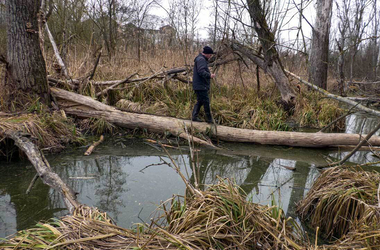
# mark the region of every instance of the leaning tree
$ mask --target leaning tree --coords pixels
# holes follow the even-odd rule
[[[6,108],[10,103],[14,101],[25,104],[26,102],[39,97],[41,102],[49,103],[50,99],[45,62],[41,51],[39,39],[38,17],[40,13],[41,0],[14,0],[10,1],[5,1],[6,9],[7,31],[7,58],[2,60],[6,65],[6,78],[1,84],[0,99],[2,106]]]
[[[290,84],[283,67],[276,47],[275,37],[273,33],[270,29],[266,19],[265,11],[262,7],[260,0],[247,0],[248,11],[261,45],[264,57],[263,59],[259,57],[255,56],[250,57],[258,66],[262,68],[270,74],[273,78],[281,94],[282,100],[288,105],[293,106],[296,100],[296,96],[293,90],[290,86]],[[254,55],[250,53],[248,54]]]

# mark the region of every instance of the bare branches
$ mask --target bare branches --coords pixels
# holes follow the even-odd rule
[[[126,78],[126,79],[116,83],[107,88],[96,94],[97,98],[98,97],[102,95],[105,94],[110,90],[111,90],[116,87],[120,85],[128,82],[131,78],[137,74],[137,72],[133,74]]]

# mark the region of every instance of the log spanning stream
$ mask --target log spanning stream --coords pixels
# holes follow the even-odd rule
[[[164,164],[162,160],[169,161],[167,155],[155,144],[141,140],[120,137],[107,140],[96,148],[91,156],[83,156],[86,148],[74,148],[60,154],[46,157],[54,170],[72,189],[79,193],[78,201],[84,204],[97,207],[101,210],[109,213],[119,226],[130,228],[134,223],[149,222],[153,212],[159,203],[168,199],[174,194],[185,194],[185,185],[174,169]],[[294,204],[304,196],[319,173],[317,166],[326,164],[326,159],[339,160],[349,152],[339,152],[338,150],[293,148],[276,146],[263,146],[239,143],[225,143],[222,150],[205,149],[199,152],[200,183],[207,184],[216,182],[217,176],[233,178],[240,187],[256,202],[269,205],[274,199],[290,216],[295,216]],[[61,195],[44,184],[39,178],[28,195],[25,193],[36,172],[28,161],[16,163],[0,163],[0,238],[36,224],[36,222],[54,217],[59,217],[68,213]],[[368,133],[379,121],[375,118],[368,118],[352,115],[346,118],[346,133]],[[188,151],[170,150],[170,154],[179,164],[184,174],[188,172],[190,181],[193,173],[190,168]],[[374,162],[379,160],[372,152],[358,151],[349,161],[362,164],[370,161]]]

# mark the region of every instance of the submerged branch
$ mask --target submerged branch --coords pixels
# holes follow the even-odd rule
[[[12,139],[18,147],[21,150],[25,153],[29,160],[36,170],[39,176],[44,183],[61,193],[64,197],[65,203],[71,214],[75,208],[79,207],[80,203],[77,201],[76,194],[57,174],[52,171],[50,165],[46,159],[43,154],[33,142],[24,135],[19,132],[9,131],[4,132],[5,137]]]
[[[88,148],[84,154],[86,156],[90,155],[92,153],[96,146],[98,146],[102,141],[103,143],[104,137],[105,136],[101,135],[99,140],[95,142]]]

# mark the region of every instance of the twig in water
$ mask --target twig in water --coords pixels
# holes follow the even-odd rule
[[[99,140],[93,143],[87,150],[87,151],[83,154],[87,156],[91,154],[97,145],[98,146],[102,141],[103,143],[104,137],[105,136],[101,135]]]
[[[26,191],[26,194],[29,194],[32,188],[39,177],[39,176],[37,173],[33,178]]]
[[[199,188],[196,171],[195,170],[194,156],[193,151],[191,145],[190,137],[188,133],[187,127],[185,122],[182,124],[184,124],[185,132],[186,132],[189,145],[190,150],[190,154],[191,158],[190,160],[193,170],[194,176],[194,180],[195,188]]]

